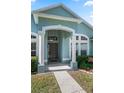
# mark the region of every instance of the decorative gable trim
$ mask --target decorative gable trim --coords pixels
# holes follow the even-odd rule
[[[38,24],[38,17],[48,18],[51,19],[61,20],[74,22],[81,23],[82,21],[82,20],[74,18],[66,17],[54,15],[42,13],[35,13],[34,15],[33,13],[34,19],[36,24]]]
[[[33,14],[35,24],[38,24],[38,15],[37,14]]]

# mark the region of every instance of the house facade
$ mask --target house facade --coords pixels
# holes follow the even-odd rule
[[[45,66],[48,64],[56,62],[61,63],[67,63],[68,62],[73,69],[77,67],[76,58],[76,56],[81,55],[93,55],[93,28],[90,24],[80,17],[67,7],[65,5],[61,4],[58,4],[50,6],[44,8],[32,11],[31,16],[31,55],[34,56],[38,56],[38,61],[39,63],[38,68],[38,72],[42,72],[45,70]]]

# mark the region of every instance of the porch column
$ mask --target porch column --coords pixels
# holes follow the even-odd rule
[[[69,57],[71,60],[71,36],[68,38],[70,38],[69,41]]]
[[[76,42],[75,35],[73,35],[72,38],[72,59],[71,66],[73,69],[77,69],[76,54],[76,44],[75,40]]]
[[[73,34],[72,39],[72,62],[76,62],[76,45],[75,40],[75,36]]]
[[[39,45],[39,49],[38,62],[39,62],[38,69],[38,73],[43,72],[45,71],[44,60],[44,37],[45,33],[40,31],[38,33],[38,37],[39,41],[38,39],[39,44],[37,45]]]

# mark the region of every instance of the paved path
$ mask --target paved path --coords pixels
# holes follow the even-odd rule
[[[86,93],[74,79],[69,75],[67,71],[57,71],[55,72],[54,73],[54,74],[60,87],[62,93]]]

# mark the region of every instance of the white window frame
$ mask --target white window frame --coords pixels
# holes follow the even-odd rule
[[[87,45],[87,54],[85,55],[89,55],[89,37],[87,35],[81,34],[75,34],[75,38],[77,35],[79,38],[80,39],[76,40],[76,44],[77,42],[79,44],[78,55],[81,55],[81,43],[86,43]],[[81,36],[85,37],[86,38],[88,39],[86,40],[81,40]]]
[[[33,50],[31,49],[31,53],[32,51],[38,52],[36,51],[36,49],[34,49]],[[32,45],[32,43],[35,43],[36,44],[36,42],[31,42],[31,45]],[[32,46],[31,46],[32,47]],[[36,54],[37,54],[37,53]]]
[[[31,32],[31,35],[35,36],[37,38],[31,38],[31,43],[36,43],[36,56],[38,56],[38,34],[33,32]],[[30,50],[33,51],[35,50]]]

